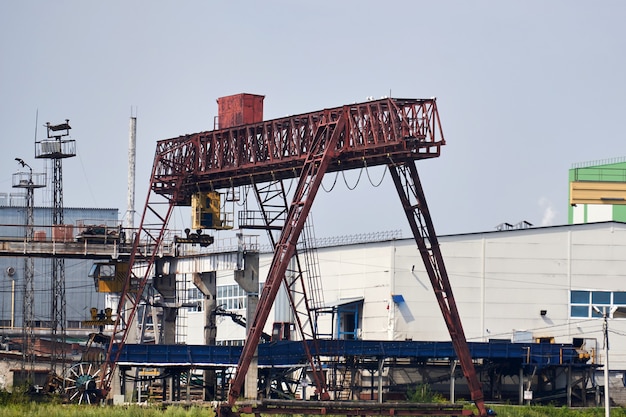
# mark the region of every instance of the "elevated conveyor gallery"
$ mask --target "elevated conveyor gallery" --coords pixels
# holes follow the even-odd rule
[[[146,366],[171,367],[189,366],[198,368],[216,366],[236,366],[242,351],[242,346],[173,345],[124,344],[117,364],[124,366]],[[319,340],[320,355],[328,357],[344,357],[351,356],[367,358],[402,358],[418,360],[457,359],[452,342],[388,341],[358,340]],[[571,344],[535,343],[515,343],[498,341],[496,342],[467,342],[474,360],[489,359],[507,359],[516,361],[525,366],[545,367],[557,364],[562,365],[585,366],[575,347]],[[280,341],[258,344],[259,367],[289,367],[307,364],[307,358],[301,341]]]
[[[388,400],[399,399],[413,386],[425,383],[449,393],[450,398],[454,398],[454,380],[462,381],[456,365],[458,358],[452,342],[388,341],[358,340],[318,340],[320,356],[324,359],[324,371],[334,400],[370,400],[382,396]],[[536,343],[513,343],[505,341],[469,342],[468,346],[485,389],[487,398],[492,401],[523,402],[522,392],[532,385],[536,401],[541,402],[543,398],[570,404],[591,403],[597,389],[591,381],[590,375],[596,366],[572,344]],[[179,381],[195,371],[211,369],[220,372],[222,381],[221,393],[226,393],[231,372],[237,365],[243,348],[238,346],[180,345],[145,345],[125,344],[120,352],[118,365],[123,369],[137,368],[159,368],[164,384],[173,384],[180,390],[168,400],[182,400]],[[266,398],[292,398],[298,395],[306,397],[304,393],[296,394],[306,379],[308,360],[302,341],[280,341],[258,344],[258,364],[260,372],[259,392],[263,392],[262,384],[272,385],[272,389],[266,389]],[[401,381],[391,375],[410,374],[417,376],[418,382]],[[291,389],[277,392],[275,387],[292,383]],[[465,393],[460,381],[459,392]]]

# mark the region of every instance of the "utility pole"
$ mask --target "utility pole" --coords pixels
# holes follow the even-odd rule
[[[608,327],[608,318],[618,309],[615,307],[609,310],[607,306],[603,306],[601,311],[597,306],[593,306],[593,310],[598,314],[602,315],[603,319],[603,326],[604,348],[604,393],[605,413],[605,417],[610,417],[610,406],[609,383],[609,350]]]
[[[34,259],[28,256],[24,258],[23,294],[22,311],[22,376],[28,384],[34,383],[34,363],[35,359],[34,346]],[[25,222],[24,237],[25,243],[33,241],[34,235],[34,188],[45,188],[46,181],[46,177],[45,173],[39,173],[33,174],[32,168],[22,158],[14,158],[23,168],[28,168],[29,172],[18,172],[13,175],[13,188],[21,188],[26,189],[26,199]]]

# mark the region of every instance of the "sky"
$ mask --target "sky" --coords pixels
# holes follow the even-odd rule
[[[35,140],[45,140],[45,123],[58,124],[69,118],[78,156],[63,161],[63,206],[118,208],[122,217],[126,212],[129,116],[137,116],[136,225],[145,205],[156,141],[212,129],[219,97],[243,92],[264,95],[265,120],[386,96],[413,98],[436,97],[446,144],[439,158],[418,162],[418,170],[438,235],[490,231],[503,222],[514,224],[524,220],[537,226],[567,224],[568,172],[573,163],[624,157],[623,119],[626,112],[626,4],[622,1],[387,1],[229,1],[81,1],[7,0],[0,3],[0,192],[12,193],[12,176],[20,168],[14,157],[21,157],[38,173],[50,168],[34,156]],[[366,172],[347,172],[330,192],[320,191],[311,210],[317,238],[399,230],[408,238],[410,230],[388,172],[375,167]],[[189,214],[183,210],[174,214],[172,228],[189,227]],[[35,194],[36,205],[50,204],[50,190]],[[328,190],[335,176],[323,180]]]

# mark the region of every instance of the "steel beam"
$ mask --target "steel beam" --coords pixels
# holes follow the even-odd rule
[[[258,345],[263,329],[281,283],[285,281],[285,273],[289,263],[295,252],[297,242],[311,207],[324,175],[332,158],[336,156],[336,148],[340,138],[344,138],[345,118],[329,112],[319,124],[315,137],[306,159],[280,238],[275,247],[274,255],[266,281],[252,322],[247,337],[235,376],[232,381],[228,395],[228,405],[232,407],[238,398],[249,366]],[[314,358],[308,345],[304,343],[304,347],[309,360],[315,384],[321,398],[328,398],[326,383],[323,376],[319,358]],[[318,349],[314,346],[313,350],[315,354]],[[301,329],[302,324],[298,323]]]
[[[486,416],[487,411],[484,404],[482,388],[473,364],[469,348],[464,333],[462,325],[437,238],[416,167],[414,161],[405,163],[388,165],[392,177],[430,280],[437,300],[465,377],[468,383],[471,397],[478,409],[481,416]]]
[[[149,278],[155,264],[156,258],[163,255],[163,245],[167,224],[174,208],[173,200],[164,200],[160,197],[148,192],[138,232],[135,236],[130,256],[128,273],[123,288],[116,313],[116,319],[112,333],[111,342],[108,347],[104,362],[101,367],[99,387],[104,397],[108,394],[122,347],[126,341]],[[137,272],[134,267],[139,258],[144,258],[146,265]],[[161,213],[160,206],[165,206],[165,213]]]
[[[346,121],[346,134],[336,145],[336,153],[328,164],[327,173],[384,164],[388,163],[390,156],[394,160],[437,158],[444,143],[435,99],[399,99],[387,98],[379,100],[345,106],[236,127],[193,134],[159,141],[157,145],[151,189],[158,194],[169,196],[177,194],[176,204],[188,205],[191,194],[201,190],[212,190],[300,177],[305,163],[311,151],[318,127],[329,114],[337,121],[342,116]]]

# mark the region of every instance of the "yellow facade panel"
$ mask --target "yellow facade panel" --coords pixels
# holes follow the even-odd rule
[[[622,205],[626,205],[626,182],[606,182],[584,181],[575,181],[570,183],[570,205],[581,204],[601,204]]]

